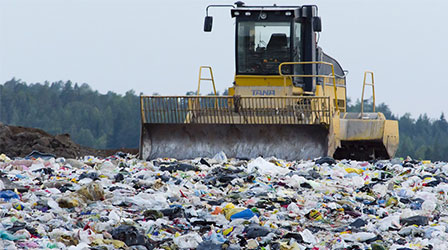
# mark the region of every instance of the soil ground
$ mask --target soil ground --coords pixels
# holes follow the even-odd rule
[[[79,145],[72,141],[69,134],[52,135],[40,129],[17,126],[10,126],[0,123],[0,153],[4,153],[9,157],[24,157],[31,153],[34,150],[44,153],[54,154],[56,157],[75,158],[90,155],[105,157],[112,155],[119,151],[127,153],[136,154],[138,153],[138,149],[121,148],[122,149],[95,149]]]

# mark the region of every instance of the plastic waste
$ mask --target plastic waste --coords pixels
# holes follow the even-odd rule
[[[57,200],[58,204],[59,207],[64,208],[72,208],[80,206],[82,203],[79,198],[73,195],[74,196],[62,197]]]
[[[247,209],[245,208],[238,207],[228,208],[227,210],[227,205],[223,210],[224,213],[227,220],[231,220],[231,218],[232,216],[245,210]]]
[[[267,161],[261,157],[259,157],[250,162],[247,167],[247,171],[250,173],[254,171],[258,171],[261,175],[274,175],[272,176],[280,175],[284,175],[290,172],[290,170],[286,168],[279,166]]]
[[[204,240],[208,241],[212,241],[214,243],[218,244],[222,244],[226,242],[227,240],[224,236],[224,235],[220,233],[216,233],[216,232],[212,230],[207,234],[209,235],[204,236]],[[229,235],[227,232],[226,236]]]
[[[216,154],[213,158],[213,160],[220,164],[224,163],[228,161],[226,154],[222,151],[220,151],[220,152]]]
[[[161,210],[160,212],[165,216],[169,217],[169,219],[173,219],[178,217],[182,217],[183,216],[183,212],[182,207],[177,206],[173,206],[173,207]]]
[[[85,186],[84,186],[76,192],[81,195],[82,198],[89,201],[95,201],[104,200],[104,191],[101,185],[102,184],[100,184],[96,182],[93,182],[89,184]]]
[[[311,220],[315,220],[318,221],[323,219],[322,214],[317,210],[314,209],[310,211],[304,216],[307,218]]]
[[[428,224],[429,220],[429,218],[424,216],[422,216],[416,215],[418,216],[414,216],[406,218],[400,218],[400,222],[401,224],[406,226],[411,225],[423,226]]]
[[[57,157],[53,154],[47,153],[43,153],[36,150],[33,150],[31,153],[26,156],[25,155],[25,159],[36,159],[40,158],[46,160],[48,160],[52,158],[56,158]]]
[[[5,201],[10,201],[12,199],[19,199],[19,198],[18,194],[13,191],[9,190],[4,190],[0,191],[0,198],[4,200]]]
[[[372,250],[386,250],[386,249],[383,245],[376,243],[372,243],[371,246]]]
[[[259,243],[254,239],[249,239],[247,242],[247,246],[246,244],[247,249],[257,249],[259,245]]]
[[[325,163],[329,165],[337,164],[336,163],[336,162],[332,157],[328,157],[328,156],[326,157],[322,157],[316,160],[315,159],[315,163],[321,165]]]
[[[367,222],[364,220],[360,218],[357,219],[349,225],[353,228],[359,228],[364,226],[367,225]]]
[[[19,235],[19,236],[12,235],[5,231],[1,230],[0,231],[0,238],[3,240],[7,240],[14,241],[22,239],[24,239],[27,237],[23,236]]]
[[[160,171],[170,171],[168,172],[182,171],[186,172],[187,171],[198,171],[198,168],[192,165],[183,163],[176,163],[166,166],[162,166],[160,167]]]
[[[0,249],[199,249],[321,249],[432,249],[448,249],[448,208],[444,205],[448,197],[448,163],[428,163],[406,160],[367,162],[327,159],[284,161],[276,158],[230,159],[219,153],[215,158],[177,159],[166,158],[143,161],[126,154],[118,154],[104,158],[89,156],[81,159],[37,158],[32,160],[10,159],[0,154],[0,180],[6,189],[0,190],[0,230],[4,233],[0,242]]]
[[[176,244],[179,248],[184,249],[189,249],[198,247],[199,244],[203,241],[201,236],[197,233],[195,232],[193,233],[189,233],[185,235],[179,236],[174,238],[174,244]]]
[[[301,237],[302,236],[303,243],[304,242],[312,244],[316,244],[317,242],[317,238],[312,234],[310,230],[306,229],[301,232],[300,233]]]
[[[431,215],[434,211],[436,208],[436,203],[432,200],[426,200],[426,202],[425,200],[421,206],[421,210],[422,208],[423,212],[429,215]]]
[[[113,239],[122,241],[123,242],[128,246],[133,246],[138,245],[145,246],[150,249],[153,248],[152,244],[149,242],[147,237],[139,232],[138,231],[135,227],[128,225],[120,225],[120,226],[110,231],[110,235],[111,235]]]
[[[255,216],[255,213],[250,209],[246,209],[240,212],[234,213],[234,214],[230,216],[230,220],[239,219],[249,219]]]
[[[341,238],[347,241],[365,242],[366,241],[377,238],[375,237],[377,236],[373,233],[369,232],[360,232],[356,233],[348,234],[343,234],[342,233]]]
[[[248,226],[247,226],[244,231],[246,233],[246,237],[252,239],[250,238],[264,237],[270,233],[271,231],[270,229],[259,225],[253,224]]]
[[[221,250],[222,248],[223,243],[216,243],[210,240],[200,242],[196,248],[196,250]]]
[[[151,210],[146,210],[143,212],[143,216],[147,219],[154,220],[156,220],[163,217],[165,215],[161,212],[156,210],[153,210],[149,209]]]

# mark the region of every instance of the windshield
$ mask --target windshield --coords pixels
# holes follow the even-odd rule
[[[281,62],[287,62],[291,61],[290,44],[290,34],[291,26],[290,22],[261,22],[246,21],[238,23],[237,52],[237,68],[238,74],[265,74],[269,75],[278,74],[278,67]],[[290,73],[290,67],[283,67],[283,73]]]

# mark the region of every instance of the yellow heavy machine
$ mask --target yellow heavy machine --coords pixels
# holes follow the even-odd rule
[[[383,114],[378,112],[368,112],[350,113],[346,112],[346,73],[337,61],[323,52],[317,44],[316,38],[321,29],[321,19],[318,15],[318,9],[316,5],[293,6],[246,6],[242,1],[231,5],[231,15],[236,21],[235,53],[236,57],[236,72],[233,86],[228,89],[228,96],[217,96],[211,67],[200,67],[197,96],[141,96],[141,129],[140,156],[146,160],[161,157],[173,157],[179,159],[202,157],[212,157],[222,150],[228,157],[243,158],[253,158],[259,156],[273,156],[288,160],[310,159],[323,156],[332,156],[337,159],[344,158],[362,160],[390,158],[394,156],[399,142],[397,121],[386,120]],[[212,96],[199,96],[200,85],[203,80],[211,80],[216,93]],[[363,104],[365,86],[371,86],[374,94],[374,80],[372,72],[365,72],[362,99]],[[211,31],[213,18],[207,14],[210,7],[228,7],[220,5],[207,6],[204,30]],[[211,75],[205,79],[202,75],[202,70],[208,70]],[[367,76],[371,76],[371,81],[367,82]]]

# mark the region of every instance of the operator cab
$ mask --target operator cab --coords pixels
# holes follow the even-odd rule
[[[321,32],[321,24],[320,17],[317,16],[317,6],[299,6],[289,7],[267,6],[246,6],[241,2],[237,7],[231,10],[231,14],[236,20],[236,75],[279,75],[279,65],[284,62],[316,61],[316,43],[315,32]],[[317,65],[286,65],[282,67],[282,73],[292,75],[316,75]],[[312,78],[299,78],[295,77],[293,85],[303,87],[307,91],[314,91],[315,85]]]
[[[298,61],[300,57],[301,45],[300,38],[301,36],[300,23],[294,21],[293,15],[294,9],[272,9],[239,8],[231,10],[232,16],[236,18],[236,75],[278,75],[279,71],[278,67],[280,63],[285,62]],[[286,66],[283,70],[285,74],[292,74],[291,69]]]
[[[213,18],[208,13],[208,7],[231,7],[231,16],[236,19],[235,42],[236,75],[234,85],[239,86],[270,86],[283,86],[283,78],[279,76],[279,64],[286,62],[314,62],[323,61],[333,64],[338,85],[345,86],[345,73],[338,62],[324,53],[317,45],[316,36],[321,30],[321,20],[318,14],[318,9],[316,5],[291,6],[247,6],[242,2],[236,2],[235,5],[211,5],[206,8],[207,14],[204,25],[204,31],[211,31]],[[331,66],[322,64],[291,64],[281,66],[282,75],[332,75]],[[298,87],[309,93],[316,91],[316,85],[325,85],[322,78],[314,77],[292,77],[288,82],[288,86]]]

